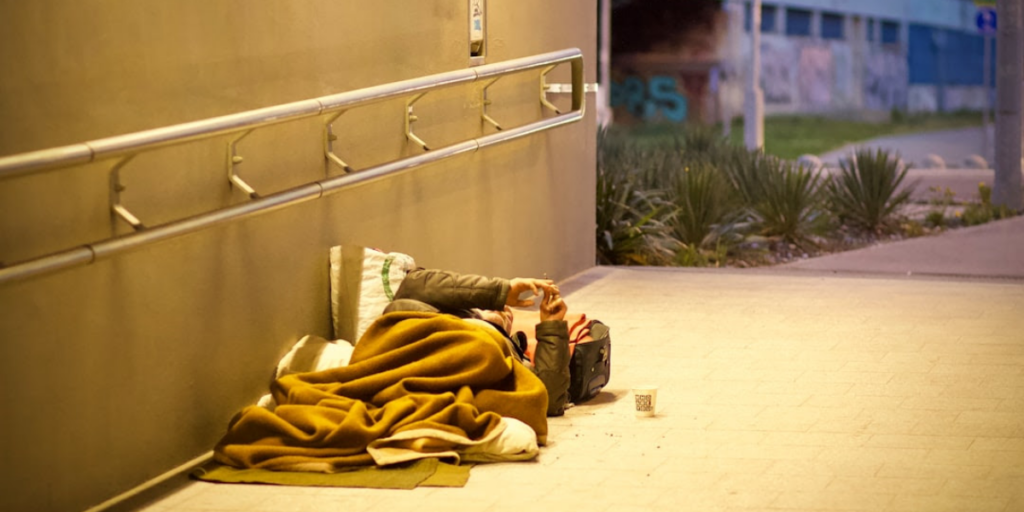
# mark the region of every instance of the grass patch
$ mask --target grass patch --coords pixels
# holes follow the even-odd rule
[[[876,137],[980,126],[982,114],[975,112],[958,112],[954,113],[911,115],[895,114],[885,121],[867,121],[825,117],[803,116],[771,116],[765,118],[765,153],[784,159],[795,159],[804,154],[819,155],[851,143],[862,142]],[[641,145],[664,143],[678,133],[678,126],[663,124],[649,124],[631,127],[630,132]],[[729,139],[732,144],[743,145],[743,118],[738,118],[733,122]],[[716,130],[721,133],[719,125]]]
[[[819,155],[851,143],[861,142],[878,137],[977,126],[981,125],[981,115],[973,112],[906,116],[895,116],[884,122],[876,122],[823,118],[819,117],[775,116],[765,119],[765,149],[767,153],[786,159],[794,159],[803,154]],[[730,140],[741,145],[743,137],[743,121],[739,118],[732,128]]]

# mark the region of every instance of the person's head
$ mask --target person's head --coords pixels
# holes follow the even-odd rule
[[[512,330],[513,318],[513,314],[512,309],[506,305],[502,311],[492,310],[474,309],[473,311],[477,317],[491,323],[504,329],[506,333],[510,334]]]

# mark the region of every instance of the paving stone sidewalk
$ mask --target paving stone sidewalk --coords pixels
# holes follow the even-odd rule
[[[143,509],[152,511],[460,511],[583,510],[601,512],[667,511],[914,512],[950,511],[1011,512],[1024,509],[1024,287],[1016,283],[869,276],[758,273],[749,271],[597,267],[562,284],[569,306],[606,321],[613,330],[613,371],[611,383],[597,399],[550,420],[550,443],[535,462],[478,465],[465,488],[419,488],[412,491],[229,485],[192,482]],[[656,418],[634,418],[631,386],[659,385]]]

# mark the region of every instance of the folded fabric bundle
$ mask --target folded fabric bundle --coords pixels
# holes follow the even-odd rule
[[[227,433],[215,449],[215,461],[234,467],[295,471],[335,472],[350,466],[404,462],[427,457],[441,457],[458,462],[478,460],[521,460],[537,456],[537,443],[545,443],[547,395],[541,380],[516,360],[499,334],[449,315],[398,311],[381,317],[371,325],[353,351],[349,365],[317,372],[286,375],[272,383],[271,392],[277,407],[272,411],[258,406],[247,407],[232,420]]]
[[[275,379],[291,374],[321,371],[348,365],[354,348],[352,344],[344,340],[331,341],[314,335],[306,335],[296,343],[284,357],[279,362],[275,371]],[[272,410],[277,406],[271,394],[267,394],[259,399],[257,405]]]
[[[387,252],[355,245],[333,246],[330,250],[330,288],[334,337],[356,343],[371,324],[381,315],[384,309],[394,298],[395,293],[408,273],[416,268],[415,260],[405,253]]]
[[[273,471],[261,469],[241,469],[215,464],[194,470],[191,474],[194,478],[210,482],[225,483],[251,483],[294,486],[374,488],[381,489],[412,489],[418,487],[463,487],[468,480],[471,465],[455,465],[442,462],[437,459],[432,458],[419,460],[406,464],[398,464],[386,467],[364,466],[330,474],[307,472]]]

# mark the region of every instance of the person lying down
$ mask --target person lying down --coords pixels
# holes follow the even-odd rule
[[[566,320],[567,306],[553,280],[518,278],[510,280],[472,275],[465,275],[439,270],[426,270],[420,269],[407,274],[395,295],[395,300],[385,308],[385,312],[404,311],[419,311],[450,314],[476,322],[498,331],[512,349],[517,361],[530,369],[540,378],[548,394],[547,416],[563,415],[568,398],[569,379],[569,334]],[[530,359],[526,357],[528,335],[522,331],[513,331],[514,312],[511,307],[526,308],[535,305],[535,297],[542,293],[543,297],[539,307],[540,321],[535,327],[536,346]],[[528,298],[519,298],[528,292],[533,294]]]
[[[215,460],[228,466],[280,470],[334,472],[349,466],[390,464],[428,457],[441,457],[458,461],[524,460],[535,457],[548,436],[546,416],[562,414],[567,400],[569,376],[568,328],[564,319],[567,307],[552,280],[491,278],[434,270],[416,270],[405,277],[393,301],[357,342],[348,365],[316,372],[285,375],[271,384],[274,409],[252,406],[245,408],[229,422],[228,431],[214,449]],[[543,295],[536,332],[537,344],[532,362],[524,356],[524,335],[511,332],[513,307],[530,307],[539,295]],[[519,298],[528,291],[533,297]]]

